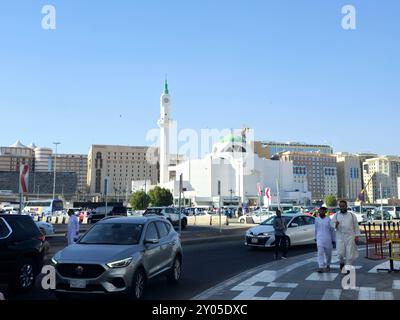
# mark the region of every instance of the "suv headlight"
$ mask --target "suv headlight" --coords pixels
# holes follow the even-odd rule
[[[266,236],[268,236],[266,237],[271,236],[271,233],[267,232],[266,232],[265,232],[261,235]]]
[[[128,258],[126,259],[120,260],[108,263],[107,264],[108,267],[111,268],[122,268],[126,267],[132,262],[133,258]]]

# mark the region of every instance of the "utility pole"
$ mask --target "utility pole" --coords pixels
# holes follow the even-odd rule
[[[57,148],[59,144],[62,144],[59,142],[53,142],[53,143],[55,146],[54,164],[53,166],[55,167],[53,169],[54,173],[53,190],[53,199],[55,199],[55,195],[56,181],[56,173],[57,157]]]
[[[179,235],[181,235],[182,231],[182,221],[181,204],[181,196],[183,185],[183,174],[180,174],[179,191]]]

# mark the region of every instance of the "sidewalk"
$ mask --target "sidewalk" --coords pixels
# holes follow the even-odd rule
[[[334,253],[332,269],[331,273],[318,274],[316,252],[283,260],[279,260],[245,272],[210,289],[193,298],[193,300],[400,300],[400,273],[377,272],[377,268],[389,268],[389,262],[384,260],[378,261],[372,261],[364,258],[365,249],[359,249],[360,257],[355,263],[356,275],[356,286],[349,290],[343,290],[342,285],[343,275],[339,274],[339,267],[336,253]],[[395,268],[400,269],[400,263],[395,261]]]

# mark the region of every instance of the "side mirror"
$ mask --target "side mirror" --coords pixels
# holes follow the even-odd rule
[[[298,224],[294,223],[292,223],[290,227],[293,228],[295,228],[299,226]]]
[[[159,243],[159,239],[145,239],[144,244],[157,244]]]

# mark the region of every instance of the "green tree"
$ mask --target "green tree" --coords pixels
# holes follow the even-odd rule
[[[171,192],[167,189],[163,188],[157,186],[153,189],[149,191],[150,202],[152,206],[160,207],[163,206],[169,206],[173,204],[173,196]]]
[[[331,194],[329,195],[328,195],[324,198],[324,202],[327,207],[336,207],[338,203],[338,202],[335,196]]]
[[[132,194],[130,198],[130,204],[134,210],[146,210],[149,205],[150,201],[150,197],[143,191],[137,191]]]

